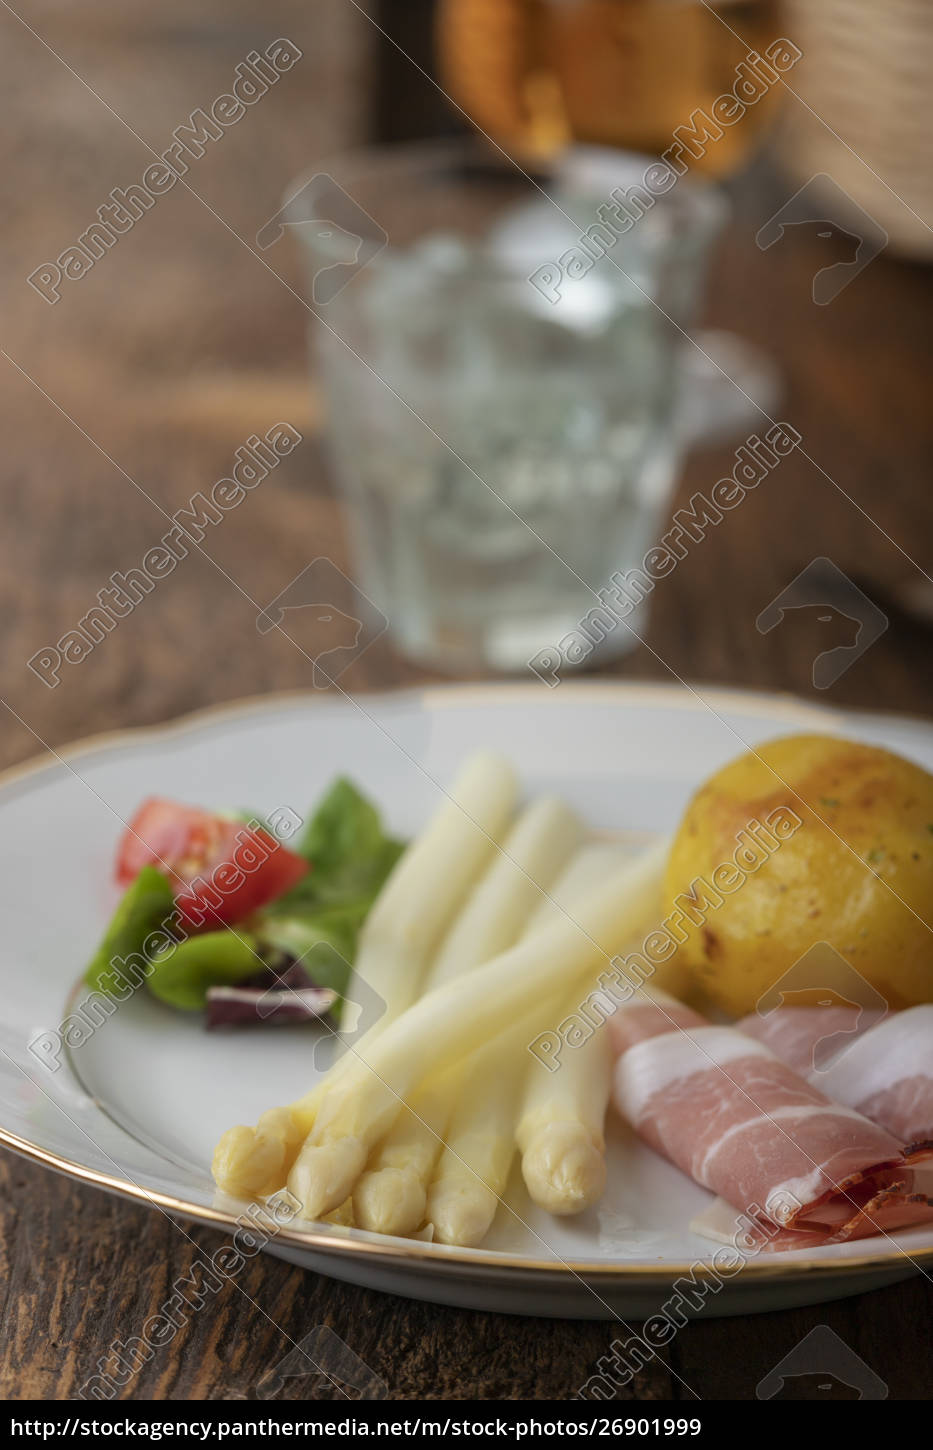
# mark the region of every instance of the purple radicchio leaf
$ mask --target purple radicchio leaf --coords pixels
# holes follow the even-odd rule
[[[320,1019],[334,1006],[339,994],[332,989],[317,987],[299,962],[293,962],[280,973],[268,969],[235,986],[215,986],[208,989],[205,1026],[209,1029],[238,1026],[255,1026],[267,1022],[275,1024],[290,1024]]]

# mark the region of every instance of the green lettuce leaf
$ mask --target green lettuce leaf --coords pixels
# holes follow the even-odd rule
[[[127,995],[127,987],[138,985],[145,977],[148,964],[144,952],[144,945],[153,933],[160,932],[165,922],[173,913],[174,901],[172,889],[166,877],[153,866],[145,866],[123,894],[98,948],[86,969],[84,980],[92,989],[120,998]]]
[[[257,954],[255,941],[247,935],[226,930],[193,936],[173,947],[166,953],[154,958],[146,984],[152,994],[170,1006],[189,1011],[201,1009],[206,1003],[208,989],[213,986],[231,985],[262,972],[264,964]]]
[[[298,841],[289,847],[310,859],[313,868],[292,890],[268,906],[255,927],[261,941],[299,959],[316,983],[344,993],[356,953],[360,927],[406,844],[386,835],[378,811],[347,778],[341,777],[330,787]]]

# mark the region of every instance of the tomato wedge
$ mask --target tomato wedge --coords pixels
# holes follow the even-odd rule
[[[122,837],[117,851],[116,878],[124,886],[135,878],[144,865],[154,865],[168,875],[176,896],[176,908],[191,930],[212,929],[238,922],[291,888],[309,870],[309,862],[280,843],[268,831],[163,798],[150,798],[139,808]]]

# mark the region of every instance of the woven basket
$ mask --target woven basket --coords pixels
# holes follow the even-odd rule
[[[800,99],[788,96],[782,124],[781,155],[786,168],[803,184],[816,174],[826,173],[888,232],[892,250],[918,258],[933,258],[933,170],[929,161],[933,126],[933,0],[784,0],[782,29],[804,54],[786,80]]]

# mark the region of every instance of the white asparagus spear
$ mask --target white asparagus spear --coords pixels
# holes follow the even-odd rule
[[[556,1072],[532,1054],[526,1073],[516,1137],[522,1156],[522,1173],[531,1198],[538,1205],[557,1215],[575,1214],[599,1199],[606,1185],[604,1126],[611,1085],[611,1053],[607,1031],[597,1029],[591,1038],[575,1049],[565,1046]],[[525,934],[530,937],[547,928],[561,913],[576,917],[581,901],[593,885],[633,858],[632,849],[617,842],[593,841],[580,847],[531,917]],[[578,1003],[568,1000],[563,1016],[571,1014]]]
[[[427,994],[377,1037],[362,1060],[351,1063],[323,1097],[314,1094],[315,1124],[290,1173],[287,1186],[302,1204],[305,1216],[316,1219],[335,1207],[349,1195],[373,1146],[384,1136],[404,1100],[421,1081],[491,1038],[502,1025],[529,1015],[529,1004],[571,989],[574,982],[596,974],[617,942],[626,942],[651,920],[668,849],[665,841],[589,892],[580,906],[577,922],[563,917],[541,935],[521,943],[484,966]],[[301,1121],[303,1102],[292,1105],[296,1123]]]
[[[583,827],[579,817],[559,799],[547,797],[536,799],[522,812],[445,937],[427,975],[424,991],[429,991],[494,958],[517,942],[536,908],[548,899],[546,893],[568,862],[582,839]]]
[[[445,938],[427,977],[426,991],[479,966],[513,945],[519,938],[535,908],[579,843],[584,829],[578,817],[560,800],[540,797],[523,811]],[[452,1106],[448,1103],[438,1128],[438,1091],[451,1095],[460,1079],[448,1074],[442,1086],[431,1092],[423,1108],[416,1099],[416,1114],[401,1112],[353,1190],[356,1218],[360,1226],[389,1234],[404,1235],[416,1231],[423,1222],[427,1184],[441,1147],[439,1140]]]
[[[522,1156],[522,1173],[532,1201],[555,1215],[576,1214],[600,1199],[606,1184],[604,1125],[611,1087],[611,1050],[607,1031],[600,1025],[580,1046],[565,1045],[554,1071],[533,1054],[526,1076],[517,1137]],[[600,841],[582,845],[530,920],[527,936],[546,930],[563,910],[574,918],[592,884],[634,856],[631,848],[620,843]],[[563,1016],[569,1016],[579,1004],[567,1000]]]
[[[516,1149],[515,1131],[525,1046],[543,1019],[540,1014],[533,1021],[530,1017],[524,1029],[514,1029],[478,1049],[468,1060],[458,1095],[460,1099],[447,1130],[445,1143],[428,1188],[425,1214],[436,1242],[472,1247],[480,1243],[489,1230],[504,1192]]]
[[[587,1042],[573,1051],[565,1047],[560,1068],[553,1073],[533,1054],[525,1074],[516,1134],[517,1144],[522,1154],[522,1173],[532,1200],[557,1216],[576,1213],[598,1200],[605,1188],[606,1169],[603,1127],[611,1086],[611,1054],[607,1032],[597,1030]],[[591,841],[580,846],[529,919],[524,936],[533,937],[565,913],[575,919],[582,900],[593,885],[633,859],[632,848],[614,841]],[[564,1003],[563,1017],[570,1014],[578,1004],[573,1000]]]
[[[377,1026],[379,1033],[418,996],[429,959],[477,879],[486,867],[511,818],[517,795],[517,779],[508,761],[487,751],[472,755],[458,773],[446,797],[427,826],[403,853],[371,910],[362,930],[354,973],[385,1001],[386,1011]]]
[[[288,1107],[268,1109],[259,1119],[254,1129],[239,1125],[226,1131],[217,1144],[212,1163],[213,1176],[220,1187],[237,1197],[252,1198],[265,1197],[283,1186],[306,1135],[306,1129],[296,1124]]]
[[[535,911],[528,924],[527,935],[545,928],[562,914],[575,915],[581,903],[596,882],[604,880],[637,858],[646,848],[615,840],[594,840],[581,846]],[[680,953],[676,953],[665,962],[655,964],[651,980],[654,987],[666,991],[679,998],[687,989],[687,976]],[[646,933],[640,929],[637,940],[612,942],[611,951],[620,954],[640,945]],[[663,918],[663,881],[659,877],[655,900],[655,916],[659,926]],[[650,849],[669,849],[669,842]]]
[[[547,895],[540,899],[526,924],[526,935],[546,926],[563,914],[574,915],[581,900],[593,886],[615,874],[639,855],[641,849],[614,840],[587,840],[576,850],[552,885]]]
[[[426,1196],[425,1219],[433,1228],[434,1242],[471,1247],[479,1244],[490,1228],[507,1181],[515,1149],[515,1095],[518,1086],[516,1068],[518,1049],[480,1068],[475,1082],[470,1079],[471,1099],[469,1117],[462,1123],[454,1120],[448,1130],[447,1140]]]
[[[438,1082],[429,1083],[416,1094],[411,1107],[402,1110],[353,1189],[353,1208],[357,1225],[367,1230],[394,1235],[409,1235],[418,1230],[425,1221],[427,1185],[441,1150],[456,1090],[462,1079],[462,1067],[442,1076]]]
[[[606,1186],[604,1124],[611,1088],[611,1052],[608,1031],[603,1023],[578,1047],[564,1046],[557,1068],[552,1071],[532,1053],[516,1136],[522,1155],[522,1173],[532,1200],[555,1215],[576,1214],[599,1200]]]

